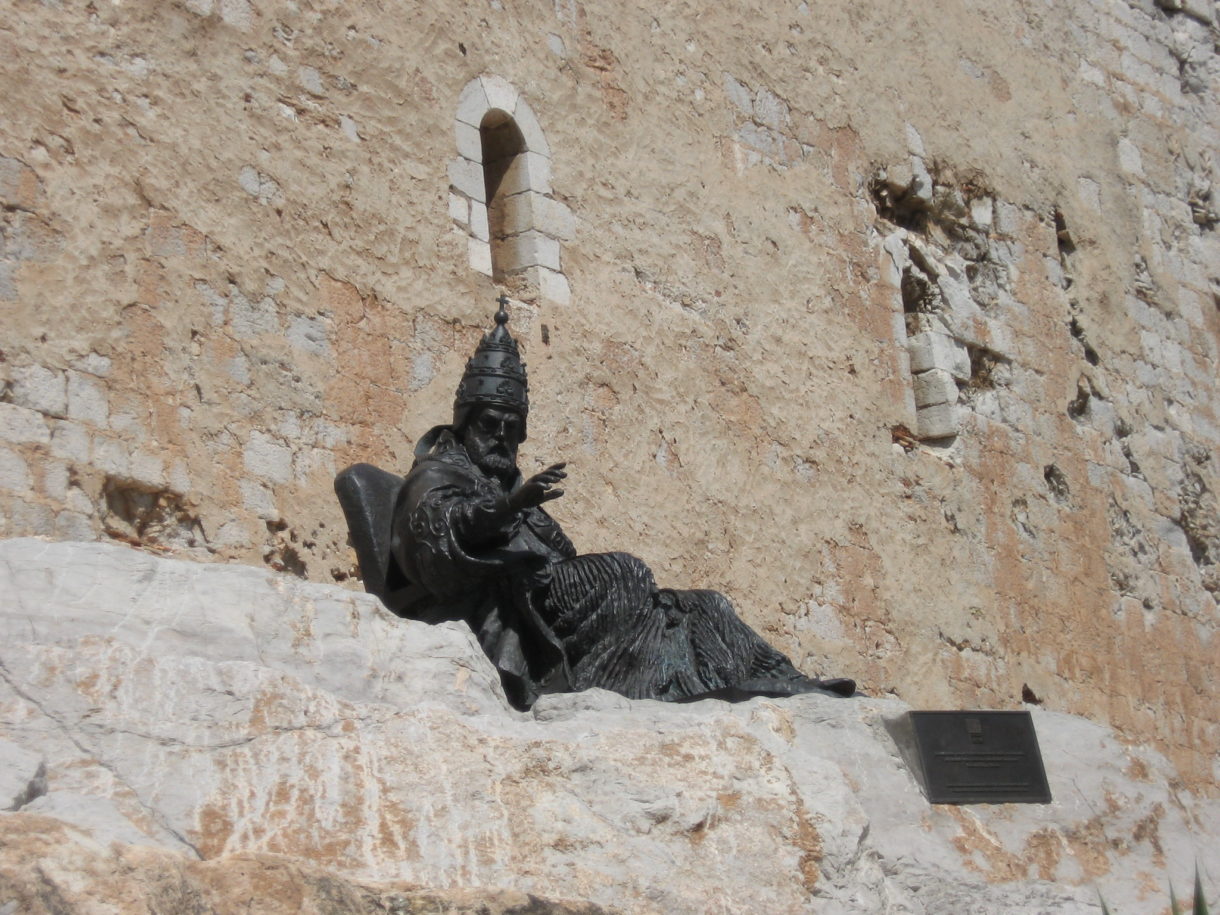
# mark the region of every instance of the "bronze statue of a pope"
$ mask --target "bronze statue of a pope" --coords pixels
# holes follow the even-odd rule
[[[349,520],[366,584],[400,615],[429,622],[465,620],[496,667],[510,702],[528,709],[541,694],[601,687],[631,697],[685,702],[708,697],[736,699],[820,691],[849,697],[856,687],[850,679],[810,679],[738,618],[731,603],[720,592],[659,589],[646,563],[625,553],[581,555],[543,505],[562,496],[565,465],[558,462],[525,480],[517,468],[518,447],[526,439],[529,408],[526,369],[508,325],[503,296],[493,330],[484,337],[466,367],[455,398],[452,424],[434,427],[416,444],[414,464],[404,481],[362,488],[355,476],[377,470],[362,464],[343,472],[335,483]],[[391,513],[381,512],[383,533],[357,536],[362,504],[397,489]]]

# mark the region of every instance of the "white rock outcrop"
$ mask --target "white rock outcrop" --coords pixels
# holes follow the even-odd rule
[[[629,912],[1096,912],[1099,889],[1114,912],[1154,912],[1165,907],[1168,879],[1185,892],[1197,859],[1209,881],[1207,854],[1220,844],[1220,805],[1175,788],[1173,771],[1154,751],[1118,744],[1106,727],[1059,713],[1032,711],[1055,802],[1048,805],[930,806],[886,729],[907,711],[898,700],[806,698],[677,706],[628,700],[600,691],[546,698],[528,715],[507,707],[492,669],[464,624],[432,626],[392,618],[369,596],[248,567],[190,564],[116,546],[27,540],[0,541],[0,788],[12,812],[0,815],[0,902],[37,907],[48,885],[86,911],[122,911],[138,861],[173,861],[178,887],[202,873],[274,860],[283,873],[322,873],[349,888],[355,912],[366,898],[350,886],[472,888],[577,900]],[[29,869],[40,856],[55,863],[39,869],[40,891]]]

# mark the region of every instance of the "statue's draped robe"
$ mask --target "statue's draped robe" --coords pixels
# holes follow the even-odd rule
[[[580,556],[556,522],[541,508],[531,508],[499,524],[496,504],[502,493],[499,484],[472,463],[450,426],[434,428],[417,446],[415,465],[406,479],[395,507],[392,552],[413,593],[405,614],[426,621],[465,620],[500,673],[508,697],[519,707],[528,708],[541,693],[602,687],[632,698],[682,700],[754,681],[790,682],[798,692],[813,684],[738,618],[730,602],[718,592],[659,589],[645,563],[623,552]]]

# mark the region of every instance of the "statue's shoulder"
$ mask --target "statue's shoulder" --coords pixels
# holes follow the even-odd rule
[[[415,450],[415,463],[406,478],[407,487],[418,492],[441,485],[456,485],[475,489],[478,483],[478,473],[451,428],[447,426],[438,426],[429,431],[418,443]]]

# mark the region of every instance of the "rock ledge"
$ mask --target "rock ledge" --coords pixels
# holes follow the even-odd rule
[[[818,697],[680,706],[630,701],[602,691],[547,698],[529,715],[511,710],[470,632],[461,624],[431,626],[392,618],[369,596],[245,567],[190,564],[115,546],[26,540],[0,541],[0,738],[0,787],[10,812],[0,816],[0,905],[15,900],[21,911],[154,911],[189,898],[192,911],[223,911],[240,899],[263,898],[287,911],[358,912],[416,911],[595,912],[601,907],[636,912],[1097,912],[1097,889],[1122,913],[1161,911],[1169,879],[1184,889],[1220,835],[1220,806],[1175,789],[1172,768],[1152,750],[1120,745],[1105,726],[1040,709],[1033,712],[1054,799],[1052,805],[928,806],[886,729],[908,709],[896,700]]]

